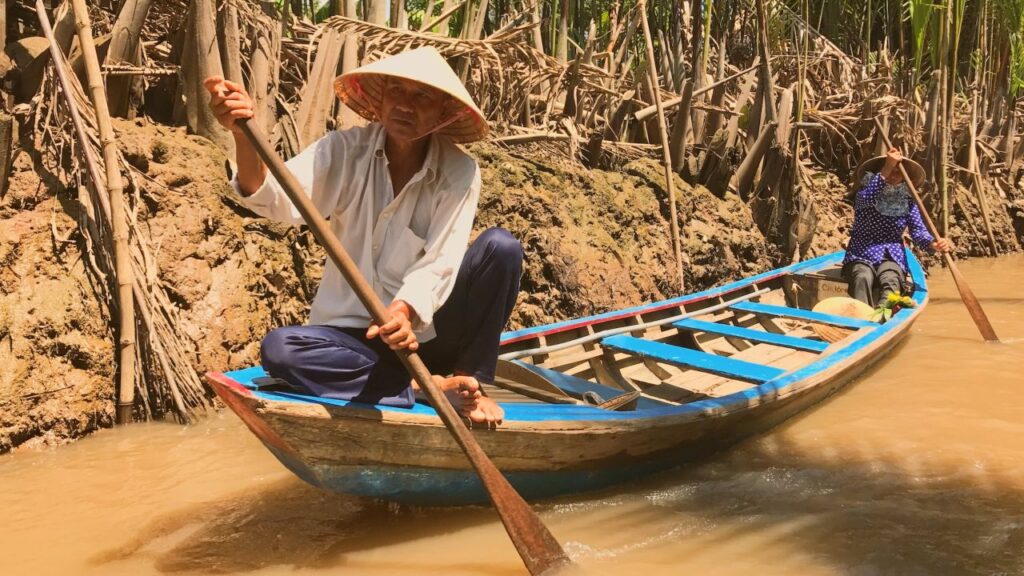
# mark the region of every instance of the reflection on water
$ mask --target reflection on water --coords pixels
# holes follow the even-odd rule
[[[820,574],[825,575],[1024,574],[1024,399],[1024,305],[1018,287],[1024,283],[1024,256],[966,263],[961,267],[1005,343],[982,344],[946,272],[937,269],[931,279],[934,299],[901,349],[844,393],[782,427],[709,460],[618,489],[544,503],[537,509],[577,562],[590,574]],[[71,446],[0,457],[0,574],[338,574],[521,574],[525,572],[494,513],[486,508],[431,509],[383,504],[327,493],[308,487],[288,474],[231,414],[223,414],[190,428],[156,424],[104,431]]]

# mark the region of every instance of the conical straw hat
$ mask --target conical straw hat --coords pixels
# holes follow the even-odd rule
[[[438,132],[455,142],[466,143],[486,138],[489,130],[486,119],[455,73],[436,49],[428,46],[419,48],[381,59],[336,77],[334,87],[341,100],[359,115],[371,121],[378,121],[386,78],[390,76],[414,81],[430,86],[447,94],[455,101],[443,118],[447,123]]]
[[[814,306],[812,311],[822,313],[865,320],[870,320],[874,313],[873,309],[868,305],[854,298],[838,296],[824,299]],[[832,343],[840,340],[851,334],[852,330],[841,328],[827,324],[811,323],[811,329],[820,337],[827,342]]]
[[[859,184],[865,172],[879,173],[883,167],[887,156],[877,156],[865,161],[857,168],[854,179],[855,184]],[[924,182],[926,175],[924,168],[918,163],[908,158],[904,157],[901,162],[912,182],[915,187],[919,188]]]

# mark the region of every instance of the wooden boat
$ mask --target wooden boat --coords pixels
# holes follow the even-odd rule
[[[824,297],[846,294],[839,272],[842,251],[701,292],[623,310],[503,334],[498,381],[486,391],[505,407],[505,422],[496,429],[473,430],[483,448],[524,497],[535,499],[599,488],[681,464],[769,428],[830,395],[881,359],[908,331],[928,300],[924,273],[917,259],[907,252],[916,307],[900,310],[885,325],[810,311]],[[486,494],[468,462],[430,406],[422,403],[406,409],[336,401],[263,387],[265,373],[259,367],[206,375],[214,390],[287,468],[312,485],[351,494],[426,505],[460,505],[486,502]],[[846,328],[849,335],[831,344],[816,337],[811,322]]]

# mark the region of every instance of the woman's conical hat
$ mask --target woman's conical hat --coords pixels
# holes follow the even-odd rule
[[[419,48],[381,59],[336,77],[334,85],[336,93],[344,103],[361,116],[371,121],[378,121],[386,78],[390,76],[415,81],[442,91],[452,99],[453,103],[442,117],[446,123],[438,132],[456,142],[464,143],[484,139],[489,131],[487,121],[455,73],[436,49],[428,46]]]
[[[883,167],[887,156],[881,155],[865,161],[857,168],[854,179],[855,183],[859,184],[865,172],[879,173]],[[904,157],[901,163],[909,176],[914,186],[919,188],[925,180],[926,174],[924,168],[916,162],[908,158]]]
[[[832,315],[868,320],[872,318],[874,311],[870,306],[854,298],[837,296],[824,299],[819,302],[813,307],[812,311]],[[832,343],[840,340],[851,334],[854,331],[826,324],[812,323],[811,327],[814,332],[825,341]]]

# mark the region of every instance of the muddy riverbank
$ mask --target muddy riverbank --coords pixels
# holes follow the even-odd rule
[[[264,221],[240,206],[226,180],[223,154],[207,140],[173,128],[141,120],[116,122],[120,145],[141,187],[134,201],[137,220],[149,236],[158,274],[178,312],[177,327],[191,345],[197,371],[234,369],[257,363],[259,339],[272,327],[304,321],[322,270],[323,254],[308,233]],[[110,322],[85,269],[91,256],[77,231],[78,194],[24,141],[7,192],[0,200],[0,366],[0,453],[21,446],[62,443],[113,424],[114,352]],[[561,162],[521,156],[489,144],[471,148],[483,167],[483,191],[475,233],[497,224],[510,230],[524,245],[527,265],[510,329],[610,310],[675,295],[667,197],[661,166],[647,159],[631,163],[619,171],[590,170]],[[687,292],[770,269],[780,257],[755,226],[748,206],[732,193],[720,197],[676,179]],[[853,213],[840,177],[818,172],[811,186],[818,217],[811,255],[842,249]],[[989,190],[988,202],[1001,251],[1019,251],[1022,231],[1012,217],[1024,218],[1024,193]],[[983,245],[971,223],[981,221],[975,202],[963,193],[950,234],[961,256],[985,254]]]

